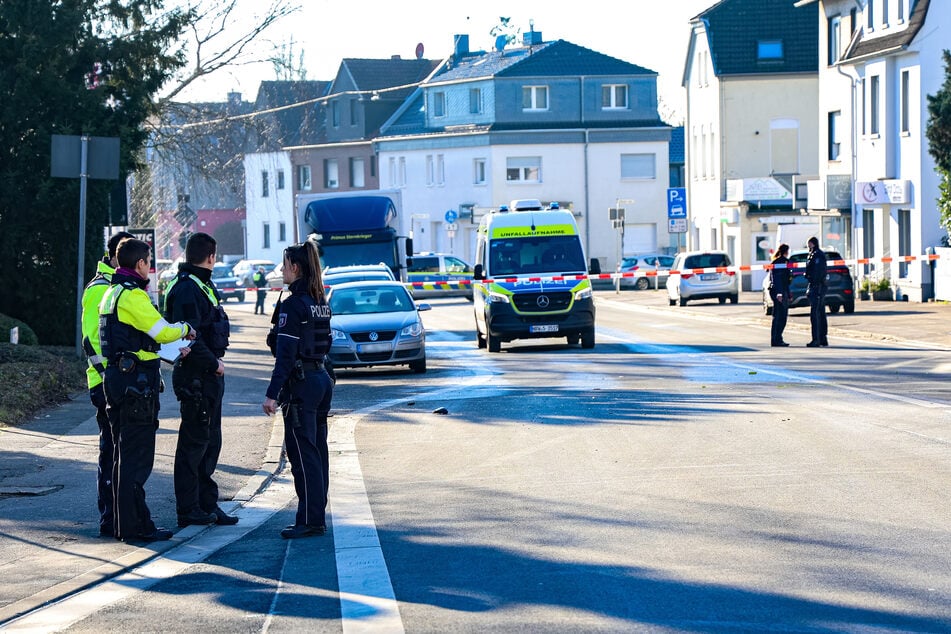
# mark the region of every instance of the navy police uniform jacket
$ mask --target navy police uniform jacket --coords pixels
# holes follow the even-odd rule
[[[190,353],[179,361],[176,368],[193,375],[213,374],[217,371],[219,359],[223,357],[229,344],[230,330],[230,323],[226,314],[221,305],[220,296],[211,279],[211,270],[186,263],[180,265],[178,274],[166,291],[165,308],[165,318],[170,321],[185,321],[197,332],[197,336],[191,347]]]
[[[281,390],[293,373],[296,362],[300,360],[305,364],[321,364],[330,348],[331,342],[330,320],[332,312],[326,302],[318,303],[308,294],[305,280],[299,279],[290,284],[289,289],[291,296],[281,301],[275,309],[274,326],[271,348],[276,360],[269,385],[266,392],[268,398],[278,400]]]

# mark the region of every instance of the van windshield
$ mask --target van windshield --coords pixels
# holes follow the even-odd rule
[[[499,239],[491,240],[489,251],[491,255],[489,273],[495,277],[499,277],[530,274],[553,273],[562,274],[585,273],[585,263],[580,241],[577,235],[569,236],[549,236]]]

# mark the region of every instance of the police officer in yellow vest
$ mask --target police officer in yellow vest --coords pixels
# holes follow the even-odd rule
[[[190,235],[185,247],[185,262],[179,265],[179,272],[166,291],[165,316],[169,321],[186,321],[197,334],[188,356],[176,362],[173,372],[172,385],[180,404],[181,420],[174,466],[174,485],[179,526],[212,524],[229,525],[239,522],[236,516],[226,514],[218,504],[218,487],[213,478],[222,446],[221,422],[225,367],[221,360],[229,343],[230,330],[228,317],[221,305],[220,296],[211,278],[216,258],[216,240],[211,236],[201,232]]]
[[[120,243],[117,249],[117,268],[112,277],[112,284],[104,295],[100,307],[100,338],[103,355],[107,361],[104,378],[107,412],[115,444],[115,465],[112,478],[114,499],[114,536],[126,541],[155,541],[170,539],[172,532],[155,526],[146,503],[144,487],[153,467],[159,406],[160,376],[159,344],[195,337],[187,323],[168,323],[153,305],[146,291],[151,260],[149,244],[136,239],[129,239]]]
[[[97,480],[97,501],[99,513],[99,535],[112,537],[114,530],[112,479],[114,446],[106,410],[106,403],[103,386],[106,359],[102,356],[99,335],[99,306],[102,298],[111,283],[111,279],[116,267],[116,250],[120,241],[134,237],[129,232],[121,231],[110,237],[107,244],[107,254],[98,264],[97,273],[85,288],[82,298],[82,320],[83,348],[87,358],[87,383],[92,404],[96,407],[96,417],[99,429],[99,446]]]

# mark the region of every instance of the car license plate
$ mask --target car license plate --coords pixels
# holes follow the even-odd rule
[[[362,344],[358,345],[358,353],[372,353],[388,351],[392,350],[392,344],[388,342],[384,342],[382,343],[376,343]]]
[[[719,275],[715,273],[711,273],[707,274],[702,274],[700,275],[700,279],[704,281],[714,281],[718,279],[719,279]]]
[[[559,328],[557,324],[551,325],[534,325],[530,327],[530,333],[539,333],[558,332]]]

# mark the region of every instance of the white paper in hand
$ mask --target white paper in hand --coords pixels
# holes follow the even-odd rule
[[[158,352],[159,357],[164,361],[174,364],[181,357],[181,348],[186,348],[192,346],[192,341],[188,340],[177,340],[173,342],[162,344]]]

